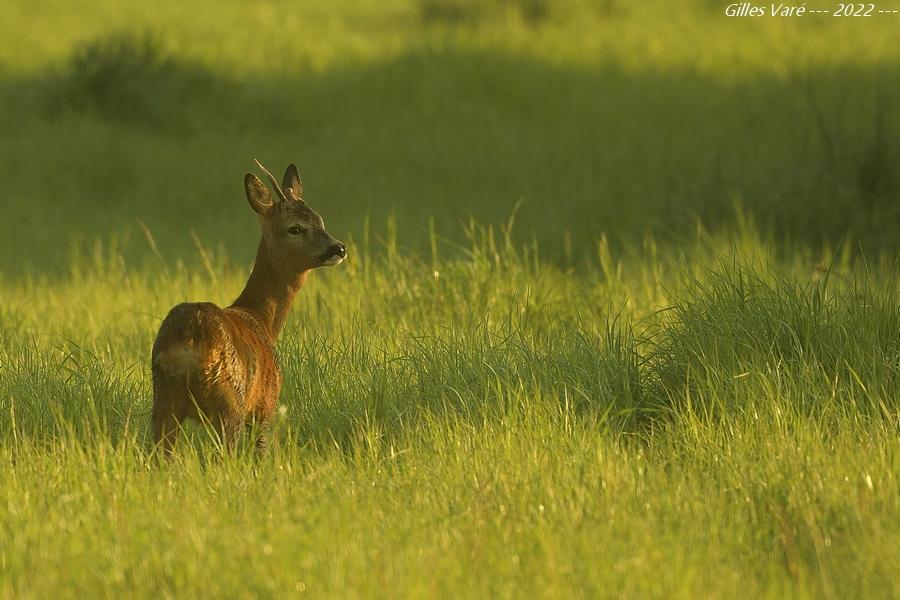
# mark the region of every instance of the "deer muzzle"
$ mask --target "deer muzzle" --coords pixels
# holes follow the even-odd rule
[[[331,266],[336,265],[343,261],[347,254],[345,245],[337,241],[336,243],[330,246],[320,258],[321,264],[324,266]]]

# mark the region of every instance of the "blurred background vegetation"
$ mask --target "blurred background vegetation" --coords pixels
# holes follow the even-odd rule
[[[240,184],[254,157],[278,172],[290,161],[300,165],[309,202],[323,213],[333,233],[358,242],[368,235],[376,247],[391,217],[401,249],[427,251],[432,229],[452,248],[469,216],[486,223],[505,222],[515,210],[517,240],[538,240],[544,257],[574,267],[593,257],[601,234],[618,250],[639,249],[650,236],[665,246],[695,235],[698,223],[716,233],[749,219],[782,250],[848,244],[872,254],[900,249],[900,49],[892,16],[863,19],[825,17],[744,19],[725,18],[723,3],[704,0],[661,2],[510,0],[436,0],[146,3],[96,2],[86,7],[63,1],[45,0],[0,5],[0,171],[4,184],[0,205],[0,272],[10,277],[36,269],[49,274],[65,272],[72,256],[101,244],[133,262],[153,259],[148,230],[165,260],[198,261],[197,242],[242,265],[251,261],[257,236]]]

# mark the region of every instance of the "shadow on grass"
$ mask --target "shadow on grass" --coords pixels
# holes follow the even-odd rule
[[[276,170],[292,160],[302,167],[309,201],[323,213],[335,233],[353,232],[359,240],[368,216],[377,225],[396,213],[401,244],[414,252],[428,247],[428,218],[435,217],[439,233],[453,241],[462,238],[460,221],[470,214],[484,222],[505,221],[520,200],[516,227],[523,240],[537,239],[546,257],[577,263],[594,254],[596,239],[604,231],[613,244],[638,246],[647,234],[673,244],[691,233],[698,219],[713,231],[731,226],[737,204],[786,248],[856,236],[870,252],[900,249],[900,232],[890,224],[900,220],[900,102],[900,68],[855,67],[807,70],[782,78],[749,75],[732,85],[692,71],[631,71],[614,63],[598,67],[551,66],[522,56],[461,53],[450,48],[420,50],[385,63],[347,67],[322,73],[292,72],[236,79],[169,55],[152,37],[119,37],[101,39],[78,50],[64,66],[41,77],[0,82],[4,142],[0,146],[0,173],[5,181],[0,228],[0,270],[10,274],[33,268],[63,273],[73,244],[117,240],[126,258],[138,260],[151,252],[135,222],[145,222],[168,260],[196,254],[189,230],[241,261],[251,258],[257,233],[242,196],[241,177],[256,156]]]

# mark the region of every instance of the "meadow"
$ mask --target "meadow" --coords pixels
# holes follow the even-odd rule
[[[311,595],[329,597],[898,597],[900,590],[900,48],[894,40],[899,17],[734,20],[711,1],[431,0],[158,4],[42,1],[0,4],[0,501],[0,597],[239,597]],[[168,308],[181,301],[232,302],[246,281],[259,233],[240,184],[254,157],[279,173],[289,161],[300,166],[307,200],[350,250],[344,265],[311,274],[278,344],[286,381],[271,449],[258,456],[247,443],[226,454],[209,430],[188,426],[172,462],[160,461],[149,440],[150,347]]]

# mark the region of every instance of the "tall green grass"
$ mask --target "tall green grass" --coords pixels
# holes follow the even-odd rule
[[[898,50],[893,19],[726,20],[721,5],[704,1],[626,3],[536,0],[141,4],[95,3],[89,7],[53,1],[0,4],[0,372],[0,597],[91,596],[582,597],[897,597],[900,593],[900,290],[898,286]],[[350,249],[348,262],[310,276],[278,344],[285,381],[271,449],[259,457],[247,443],[228,455],[203,427],[188,426],[172,462],[160,461],[149,441],[149,351],[161,318],[178,301],[232,302],[245,281],[258,234],[239,182],[254,156],[276,170],[291,160],[301,166],[307,198]]]
[[[778,267],[764,260],[714,259],[721,249],[707,241],[686,250],[695,263],[672,258],[631,262],[606,252],[590,272],[564,271],[482,230],[462,260],[386,254],[355,255],[346,267],[315,274],[304,289],[279,345],[286,381],[273,449],[260,458],[244,447],[226,458],[202,428],[183,436],[174,462],[159,464],[148,441],[148,350],[161,313],[181,296],[227,301],[247,272],[216,265],[216,278],[184,268],[139,268],[105,256],[83,263],[70,279],[4,283],[0,369],[3,494],[0,511],[6,534],[0,569],[5,593],[44,595],[64,588],[109,596],[126,592],[216,595],[275,594],[305,590],[326,595],[658,595],[766,595],[891,596],[896,590],[900,392],[900,315],[896,271],[890,267],[862,270],[846,259],[824,257],[831,270],[804,274],[804,261]]]

